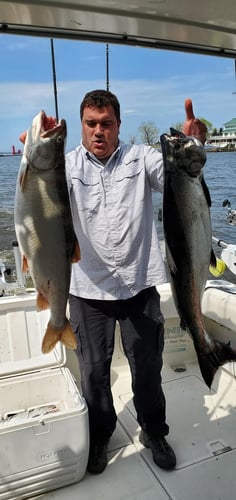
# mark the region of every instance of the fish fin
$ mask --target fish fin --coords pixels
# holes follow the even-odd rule
[[[212,248],[211,252],[210,265],[215,268],[217,267],[217,260],[214,252]]]
[[[50,321],[49,321],[44,337],[43,336],[42,347],[41,347],[43,354],[44,354],[48,353],[53,350],[57,343],[60,339],[61,331],[53,326]]]
[[[172,253],[168,245],[166,243],[166,251],[168,263],[169,270],[172,275],[175,275],[177,272],[177,267],[174,260]]]
[[[49,308],[49,304],[47,300],[44,295],[40,292],[38,292],[37,299],[36,298],[37,310],[40,311],[45,310]]]
[[[23,273],[26,273],[28,270],[29,269],[28,264],[27,258],[24,254],[23,256],[22,261],[22,269]]]
[[[211,198],[209,190],[207,185],[204,179],[203,174],[201,177],[201,182],[202,186],[205,196],[205,197],[207,201],[208,207],[211,207]]]
[[[28,169],[29,167],[28,162],[21,167],[20,177],[19,175],[19,180],[21,191],[24,191],[25,185],[26,185]]]
[[[79,243],[78,242],[76,238],[74,245],[72,255],[71,262],[73,263],[77,262],[81,259],[81,255]]]
[[[75,335],[68,320],[66,320],[66,324],[64,329],[61,333],[60,338],[60,340],[64,346],[65,345],[68,348],[72,349],[76,349],[77,347],[77,340]]]
[[[224,365],[226,363],[232,361],[236,361],[236,351],[231,348],[230,343],[226,344],[216,340],[214,340],[214,348],[210,352],[206,354],[201,351],[196,347],[197,356],[202,376],[207,386],[210,388],[212,384],[215,375],[219,367]]]

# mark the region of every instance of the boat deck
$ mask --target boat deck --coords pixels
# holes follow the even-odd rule
[[[177,457],[177,465],[175,471],[164,471],[153,463],[150,450],[144,448],[139,441],[139,429],[133,406],[128,365],[124,362],[119,366],[117,357],[112,370],[112,387],[118,418],[118,424],[109,446],[109,465],[101,475],[95,476],[87,473],[81,482],[37,497],[46,500],[96,500],[112,498],[112,500],[128,499],[133,500],[199,500],[199,498],[211,500],[232,500],[234,494],[236,454],[236,404],[236,388],[232,365],[220,370],[214,380],[214,387],[210,392],[202,380],[196,361],[192,361],[174,369],[165,365],[163,371],[163,386],[167,402],[167,418],[170,428],[168,440],[175,450]]]
[[[67,480],[67,470],[59,449],[56,460],[55,481],[51,480],[50,485],[57,485],[58,489],[47,491],[47,475],[43,474],[40,460],[37,477],[30,478],[28,467],[22,467],[23,472],[17,473],[17,488],[7,491],[2,467],[0,494],[2,499],[19,500],[26,498],[45,500],[97,500],[105,499],[120,500],[197,500],[232,500],[235,495],[236,477],[235,473],[236,457],[236,399],[235,364],[229,363],[219,370],[215,376],[212,390],[208,389],[201,376],[192,342],[188,335],[179,328],[179,321],[168,284],[161,287],[161,306],[165,319],[165,344],[163,373],[163,387],[167,402],[167,419],[170,429],[168,440],[176,452],[177,460],[176,470],[170,471],[162,470],[154,464],[150,450],[143,447],[139,441],[139,429],[132,400],[131,383],[129,367],[123,352],[119,329],[117,328],[111,375],[112,388],[118,419],[117,427],[109,444],[109,463],[104,472],[97,476],[86,473],[81,481],[60,488],[60,477],[62,485],[72,481],[77,474],[70,469],[70,480]],[[41,345],[40,337],[48,320],[48,312],[35,313],[35,293],[22,297],[2,298],[0,303],[1,317],[2,344],[1,361],[2,368],[10,378],[5,384],[9,388],[13,409],[21,408],[21,400],[16,404],[12,387],[15,387],[14,378],[22,369],[48,368],[48,360],[37,352]],[[204,294],[203,307],[207,331],[215,337],[224,342],[231,340],[232,348],[236,349],[236,298],[235,287],[228,289],[227,282],[222,283],[221,289],[213,287],[214,283],[210,282]],[[80,375],[77,357],[75,351],[67,350],[66,364],[80,390]],[[12,448],[7,451],[2,446],[2,457],[14,462],[15,456],[14,449],[17,433],[13,431],[9,435],[9,440],[5,443],[12,443]],[[39,484],[40,490],[47,492],[37,496],[32,492],[32,484]],[[21,426],[23,435],[32,440],[41,434],[24,433],[24,426]],[[22,387],[27,387],[24,392],[30,391],[31,376],[29,372],[27,384],[22,381]],[[69,424],[65,416],[65,432],[70,432]],[[21,485],[29,485],[28,493],[20,488]],[[34,453],[44,445],[35,443]],[[47,439],[55,439],[55,423],[54,430]],[[74,467],[78,466],[77,455]],[[80,431],[78,427],[78,440],[80,440]],[[38,326],[41,333],[36,335]],[[52,391],[48,390],[51,399]],[[76,435],[73,429],[73,440]]]

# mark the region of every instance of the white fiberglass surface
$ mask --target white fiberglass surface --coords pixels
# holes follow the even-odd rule
[[[77,392],[74,384],[71,379],[67,369],[54,369],[45,373],[31,374],[18,377],[13,377],[0,382],[0,431],[4,431],[9,426],[14,426],[23,423],[30,423],[35,419],[49,417],[56,417],[73,410],[77,412],[83,409],[83,401]]]

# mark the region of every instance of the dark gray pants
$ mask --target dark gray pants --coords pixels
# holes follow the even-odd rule
[[[85,299],[70,295],[69,299],[70,311],[70,322],[79,342],[77,352],[79,360],[81,375],[82,393],[86,400],[89,411],[90,435],[92,442],[101,443],[105,442],[109,439],[115,428],[117,419],[113,403],[110,381],[110,369],[114,347],[114,334],[116,321],[119,322],[124,351],[129,363],[132,379],[133,400],[140,426],[151,436],[162,436],[168,434],[169,428],[165,421],[165,399],[161,385],[162,354],[164,343],[164,334],[163,317],[160,311],[160,298],[154,286],[144,290],[131,299],[110,301]]]

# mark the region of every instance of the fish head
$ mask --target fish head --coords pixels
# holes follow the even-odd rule
[[[47,170],[53,168],[60,163],[59,159],[64,157],[64,151],[67,132],[65,120],[61,119],[58,123],[55,118],[48,117],[44,111],[40,111],[37,116],[34,117],[31,126],[27,132],[25,142],[23,155],[26,159],[28,164],[33,168],[41,170]]]
[[[163,156],[165,172],[177,173],[183,171],[193,177],[201,176],[201,171],[206,161],[206,153],[203,145],[196,137],[186,136],[181,132],[171,129],[171,135],[164,134],[160,137]]]

